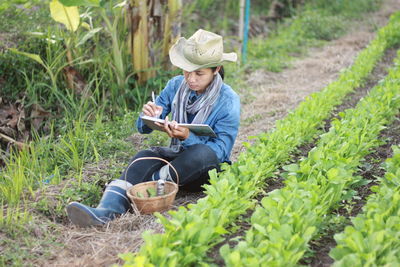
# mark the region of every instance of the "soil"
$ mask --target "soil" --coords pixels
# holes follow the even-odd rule
[[[374,30],[386,24],[390,15],[396,10],[400,10],[400,1],[396,0],[384,1],[382,9],[370,15],[368,19],[354,25],[348,34],[322,47],[310,49],[307,56],[292,62],[292,67],[279,73],[274,73],[263,70],[258,70],[248,75],[246,82],[249,88],[243,88],[242,99],[242,110],[240,131],[232,153],[232,160],[235,160],[244,149],[242,143],[246,141],[253,142],[247,138],[273,129],[276,120],[281,119],[298,105],[309,94],[319,91],[337,78],[341,70],[351,65],[359,51],[366,47],[375,36]],[[39,256],[29,264],[40,266],[108,266],[115,263],[122,263],[118,257],[120,253],[137,251],[143,242],[142,233],[147,230],[151,230],[157,233],[163,232],[163,228],[152,215],[137,216],[129,213],[102,228],[92,228],[86,229],[78,228],[71,224],[53,224],[54,232],[58,236],[56,241],[59,245],[44,254],[33,251]],[[205,194],[201,193],[192,193],[180,192],[174,204],[175,208],[194,202]],[[313,266],[321,266],[318,262],[326,262],[327,253],[322,253],[306,262],[317,262]],[[326,246],[317,247],[322,251],[332,246],[327,238]],[[277,179],[272,186],[279,188],[282,184],[282,180]],[[378,158],[386,158],[387,154],[383,153],[374,154]],[[305,154],[312,146],[302,148]],[[399,126],[396,132],[390,134],[398,135]],[[136,141],[136,136],[131,138]],[[399,143],[398,138],[394,141]]]

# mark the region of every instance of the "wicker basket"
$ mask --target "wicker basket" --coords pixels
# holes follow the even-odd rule
[[[174,171],[176,175],[178,184],[171,182],[165,182],[165,194],[161,196],[149,197],[147,191],[148,188],[152,188],[156,189],[157,185],[157,181],[152,181],[140,183],[135,185],[131,187],[127,190],[127,195],[138,211],[142,214],[149,214],[155,212],[161,212],[170,209],[175,198],[177,191],[178,191],[179,177],[178,173],[174,167],[167,161],[161,158],[155,157],[143,157],[137,159],[130,163],[129,167],[134,163],[140,160],[156,159],[163,161],[169,165]],[[138,193],[146,197],[142,198],[138,197]],[[125,173],[125,181],[126,179],[126,172]]]

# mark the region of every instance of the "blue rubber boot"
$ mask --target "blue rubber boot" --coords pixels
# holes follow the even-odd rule
[[[94,226],[103,225],[120,215],[126,213],[130,206],[130,202],[126,194],[126,185],[122,186],[117,186],[121,184],[121,180],[117,180],[110,183],[107,187],[98,206],[96,208],[92,208],[80,203],[76,202],[72,202],[66,207],[68,216],[72,223],[81,227]]]

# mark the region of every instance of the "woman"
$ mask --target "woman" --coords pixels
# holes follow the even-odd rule
[[[172,78],[167,84],[156,101],[145,104],[142,110],[143,115],[164,118],[166,123],[158,125],[171,137],[171,143],[169,147],[153,147],[148,150],[140,151],[132,160],[143,157],[160,157],[169,161],[175,168],[179,175],[179,186],[191,191],[200,190],[202,185],[208,182],[208,171],[219,167],[221,163],[226,162],[230,163],[229,157],[238,132],[240,112],[240,103],[238,95],[227,85],[223,83],[223,62],[235,62],[237,57],[235,53],[223,53],[223,41],[221,36],[204,30],[198,30],[190,39],[180,38],[174,46],[170,49],[169,54],[172,64],[183,70],[183,75]],[[76,202],[70,203],[67,208],[68,216],[73,223],[81,226],[102,225],[127,211],[130,206],[130,202],[126,195],[126,190],[131,186],[142,182],[161,179],[176,181],[176,175],[164,162],[157,160],[142,160],[136,162],[126,169],[119,179],[112,181],[107,187],[97,208],[91,208]],[[203,136],[198,136],[191,132],[187,128],[178,126],[177,123],[195,123],[208,124],[214,131],[217,137]],[[145,125],[139,116],[137,127],[140,133],[151,133],[151,129]],[[168,121],[168,113],[172,113],[172,121]]]

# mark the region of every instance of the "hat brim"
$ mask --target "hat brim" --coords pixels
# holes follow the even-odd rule
[[[221,60],[217,62],[212,62],[202,65],[195,64],[191,62],[184,57],[183,49],[187,41],[184,37],[181,37],[171,48],[169,51],[169,57],[172,64],[177,67],[189,72],[204,68],[216,67],[217,66],[222,65],[226,62],[237,62],[237,54],[233,52],[234,53],[223,53]]]

